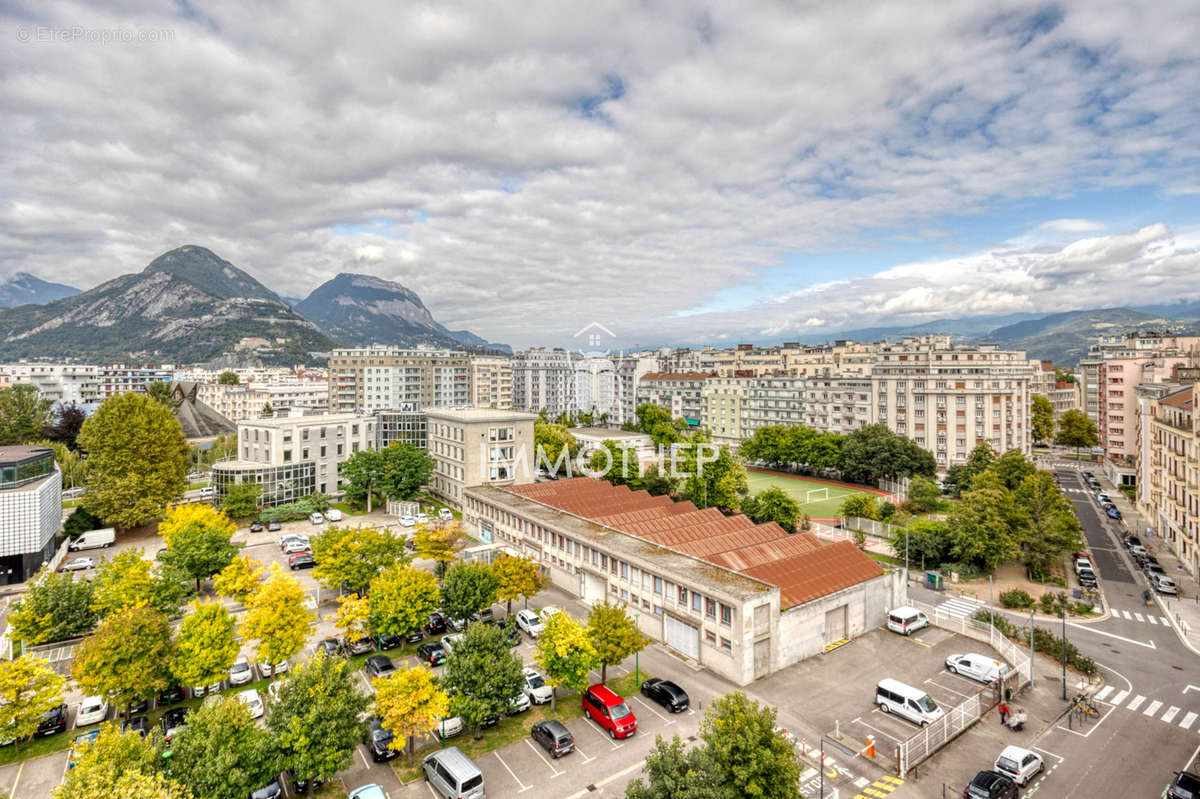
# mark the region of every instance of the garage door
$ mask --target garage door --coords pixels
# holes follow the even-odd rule
[[[826,612],[825,633],[825,642],[827,646],[830,644],[843,640],[846,636],[846,607],[844,605]]]
[[[666,643],[673,648],[694,659],[699,661],[699,628],[692,627],[671,616],[665,616],[665,625]]]

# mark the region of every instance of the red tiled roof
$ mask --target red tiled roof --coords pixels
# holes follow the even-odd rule
[[[793,607],[884,574],[885,570],[848,540],[827,544],[815,551],[791,556],[741,570],[746,575],[778,585],[781,593],[781,608]]]

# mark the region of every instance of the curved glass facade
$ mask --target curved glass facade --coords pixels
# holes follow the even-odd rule
[[[231,484],[254,483],[260,486],[259,505],[265,507],[292,502],[308,496],[316,490],[316,468],[313,462],[291,463],[276,467],[242,461],[215,463],[211,472],[218,505]]]
[[[14,458],[4,461],[0,461],[0,490],[11,488],[41,479],[55,471],[55,462],[53,450],[40,448],[30,448],[26,457],[18,459]]]

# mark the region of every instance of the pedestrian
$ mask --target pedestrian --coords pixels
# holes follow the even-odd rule
[[[1007,718],[1009,711],[1007,704],[1002,700],[999,705],[999,710],[1000,718],[1002,725],[1006,724]]]

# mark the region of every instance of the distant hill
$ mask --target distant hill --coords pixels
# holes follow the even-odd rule
[[[1186,330],[1198,327],[1195,319],[1175,318],[1123,308],[1109,308],[1065,312],[1024,321],[995,329],[977,339],[981,343],[995,343],[1010,349],[1024,349],[1031,358],[1050,360],[1059,365],[1076,365],[1099,336],[1124,334],[1136,330]]]
[[[73,357],[97,360],[191,363],[211,359],[236,350],[241,338],[265,338],[270,344],[255,354],[266,363],[294,363],[307,361],[309,351],[329,351],[335,344],[314,325],[293,311],[279,297],[247,273],[203,247],[187,245],[158,256],[141,272],[122,275],[90,290],[45,304],[0,310],[0,358],[37,357]]]
[[[19,272],[0,284],[0,308],[8,308],[26,305],[38,305],[79,294],[80,289],[67,285],[45,281],[29,273]]]
[[[341,273],[317,288],[302,302],[294,306],[295,310],[314,322],[329,336],[345,346],[366,346],[376,343],[406,347],[419,345],[455,349],[486,350],[509,350],[505,345],[494,345],[468,331],[451,331],[436,321],[416,293],[400,284],[370,275]]]

